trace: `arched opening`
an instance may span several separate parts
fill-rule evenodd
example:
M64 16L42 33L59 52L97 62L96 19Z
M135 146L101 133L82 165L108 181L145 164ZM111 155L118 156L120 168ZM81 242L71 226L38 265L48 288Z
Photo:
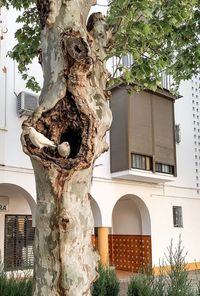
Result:
M8 270L11 269L19 269L33 267L33 248L34 232L33 221L32 217L35 217L35 212L36 204L32 196L25 190L21 187L14 184L2 183L0 186L0 213L1 211L0 219L0 250L4 264L4 268Z
M25 211L23 210L29 211L32 216L33 220L33 227L35 224L35 216L36 206L36 202L32 196L30 195L31 194L21 187L15 184L5 183L0 183L0 195L1 197L5 196L10 197L9 200L9 201L13 202L11 204L11 211L15 211L14 210L21 212L19 211Z
M94 227L92 235L92 243L94 248L97 249L98 245L97 247L98 241L97 242L98 232L98 227L102 226L102 218L100 209L97 203L94 198L90 195L90 199L91 209L93 214L94 222Z
M94 228L102 226L102 218L100 209L95 199L91 196L89 197L91 197L90 202L93 215L94 221Z
M123 198L117 202L114 208L113 213L112 220L113 218L113 234L123 234L132 235L132 234L136 235L140 235L142 232L142 226L141 215L138 207L137 207L132 199L124 198Z
M151 230L150 215L147 207L143 201L138 196L132 195L127 195L120 198L115 205L113 209L112 220L113 225L112 229L112 233L109 239L110 259L110 263L116 267L114 268L121 270L134 272L138 272L145 268L149 267L151 263Z

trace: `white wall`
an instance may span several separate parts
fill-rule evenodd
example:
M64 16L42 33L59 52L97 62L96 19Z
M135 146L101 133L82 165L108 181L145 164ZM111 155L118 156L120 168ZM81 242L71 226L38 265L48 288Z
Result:
M94 221L94 227L98 227L102 226L102 219L100 210L97 203L96 202L92 197L90 201L90 202L93 215Z
M140 212L138 208L132 199L122 199L117 202L117 203L114 208L113 213L112 220L113 218L113 234L121 234L134 235L138 235L142 234L142 225Z
M0 195L2 195L2 189L6 186L11 187L12 185L13 190L19 191L20 189L20 194L24 196L25 196L31 210L33 218L33 225L35 225L35 220L36 200L36 191L34 175L32 170L30 169L22 169L10 167L1 167L0 165Z
M180 89L180 93L183 97L179 99L175 102L175 123L180 124L181 130L181 143L176 145L177 151L177 176L178 176L177 180L173 185L183 186L184 187L195 188L195 178L194 155L194 148L193 141L194 143L193 134L193 119L191 97L191 81L186 81L181 83Z
M5 65L6 49L6 37L7 33L4 34L3 32L6 32L7 28L6 25L7 21L6 19L6 15L3 10L4 9L0 9L0 20L2 21L0 24L0 84L1 98L0 118L0 129L5 129L6 125L5 110L6 112L6 99L5 101L6 93L6 85L7 73Z
M137 201L136 205L140 211L141 216L142 228L146 230L141 233L153 236L152 237L152 255L153 265L158 266L160 259L164 258L164 253L166 252L172 238L176 246L180 234L182 237L183 245L188 253L186 259L189 262L200 261L200 238L199 234L200 216L200 200L197 198L193 198L191 192L186 189L172 188L174 187L167 188L161 185L148 184L137 182L131 182L119 180L111 181L103 181L100 179L95 179L93 183L92 192L93 197L96 199L102 214L102 226L106 226L111 227L111 220L113 208L119 199L124 196L131 195L138 197L142 204L143 208L147 207L150 216L150 220L147 224L148 216L141 212L142 207ZM126 211L130 217L133 214L128 223L133 224L133 216L136 217L135 208L131 208L131 203L128 210L127 204L120 202L119 204L122 211L118 210L114 215L117 220L117 225L113 224L115 228L117 226L121 233L128 231L128 232L132 229L131 225L125 226L125 222L126 218L123 213ZM173 216L172 207L174 206L182 206L183 214L183 228L175 228L173 225ZM136 202L137 199L132 198Z
M5 196L9 198L9 210L5 212L0 212L0 253L3 258L4 250L4 239L5 219L5 215L30 215L32 214L28 203L25 197L20 190L16 190L16 188L11 186L7 186L0 184L0 199L1 201L1 196Z
M196 199L178 198L170 197L152 196L151 201L151 208L150 208L152 227L152 246L153 264L158 267L160 259L164 258L167 248L170 244L171 238L176 247L180 235L182 240L182 245L185 249L185 253L188 252L186 259L187 262L191 262L200 261L200 251L199 253L200 243L199 233L200 217L199 213L200 207L200 201ZM183 213L183 228L173 227L173 220L172 207L175 206L181 206Z
M14 34L17 28L17 25L15 21L17 15L15 11L10 8L9 13L4 9L1 10L0 20L2 20L2 26L8 29L8 33L4 34L4 39L0 41L1 57L0 64L1 68L0 75L0 85L3 85L5 87L0 88L0 103L2 107L0 109L0 116L1 120L0 125L0 141L1 145L0 152L0 164L16 167L31 168L31 164L28 157L22 152L20 141L21 125L25 118L18 118L16 110L17 110L17 105L16 94L19 94L19 92L26 90L24 82L18 72L16 63L6 56L7 52L12 49L16 42L14 38ZM31 67L30 73L34 75L35 73L38 81L42 83L42 73L40 65L35 61ZM2 67L5 67L7 73L2 73Z
M101 11L104 15L106 15L108 8L108 0L98 0L96 5L92 6L90 13L97 12Z

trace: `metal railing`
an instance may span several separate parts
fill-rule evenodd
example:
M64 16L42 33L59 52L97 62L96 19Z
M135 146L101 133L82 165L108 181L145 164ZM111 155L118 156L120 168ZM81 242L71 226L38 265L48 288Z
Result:
M132 55L130 54L125 55L127 56L117 57L112 57L110 62L111 66L111 73L114 78L118 77L122 75L122 72L119 67L120 67L121 64L123 67L130 68L134 61ZM161 81L161 87L165 89L170 90L172 85L171 76L166 73L166 71L164 71L160 73Z

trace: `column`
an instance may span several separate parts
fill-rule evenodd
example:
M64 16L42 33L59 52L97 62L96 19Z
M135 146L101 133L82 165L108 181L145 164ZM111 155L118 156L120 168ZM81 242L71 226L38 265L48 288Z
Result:
M98 244L97 242L98 248L98 252L99 250L101 264L104 266L108 266L109 264L109 257L108 240L108 232L109 228L107 227L98 227Z

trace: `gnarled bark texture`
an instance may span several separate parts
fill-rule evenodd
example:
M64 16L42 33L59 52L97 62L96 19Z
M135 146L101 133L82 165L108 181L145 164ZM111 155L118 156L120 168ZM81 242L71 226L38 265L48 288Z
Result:
M35 175L37 190L37 204L35 246L34 296L57 296L68 295L72 296L91 295L90 287L96 276L96 268L98 257L91 244L91 233L93 226L93 219L90 204L89 195L92 173L92 168L95 160L100 154L108 149L105 138L106 132L110 127L112 117L107 100L110 94L106 90L107 72L105 68L105 49L109 40L106 23L101 13L95 13L87 19L91 6L95 4L94 0L83 1L79 0L38 0L38 7L42 28L40 57L44 75L44 83L40 98L40 105L32 117L23 123L22 143L24 151L31 157ZM59 155L57 147L47 147L40 149L34 146L29 137L29 129L30 125L57 145L66 141L70 144L71 152L67 159Z

